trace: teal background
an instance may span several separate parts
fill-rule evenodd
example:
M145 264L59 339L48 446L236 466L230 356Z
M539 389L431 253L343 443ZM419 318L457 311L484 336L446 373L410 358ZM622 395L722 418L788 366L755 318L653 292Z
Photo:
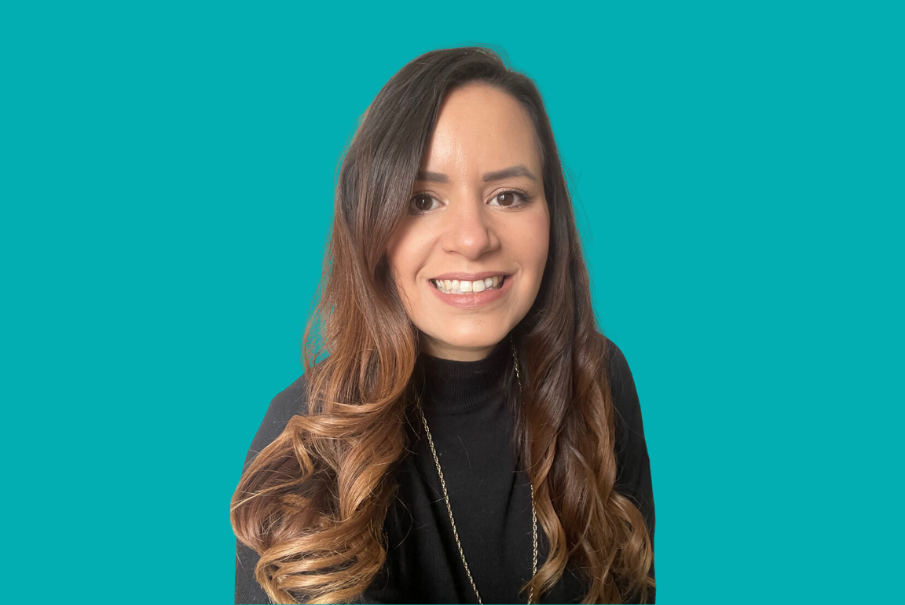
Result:
M628 357L640 393L655 489L658 602L832 602L892 597L902 591L902 269L904 16L899 3L839 2L421 4L173 3L12 4L0 8L0 175L3 325L5 602L60 596L68 601L232 602L234 549L227 509L247 448L271 398L300 375L300 338L316 287L331 216L332 191L338 160L362 113L385 81L408 61L431 49L475 43L498 44L541 88L571 180L601 324Z

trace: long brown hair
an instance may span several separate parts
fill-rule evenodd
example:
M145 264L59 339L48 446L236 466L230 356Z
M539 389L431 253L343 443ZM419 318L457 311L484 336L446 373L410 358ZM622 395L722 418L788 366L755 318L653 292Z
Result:
M388 240L407 209L411 190L444 96L455 86L481 80L519 99L534 122L543 160L543 180L551 221L549 256L535 305L512 332L521 360L524 397L518 409L517 446L533 484L538 518L550 544L550 554L528 586L541 595L560 579L568 562L585 577L588 588L583 603L647 600L653 556L650 537L642 514L630 500L616 492L615 413L606 370L606 342L597 327L591 303L590 287L571 202L549 120L537 88L528 77L509 68L497 53L482 46L430 51L406 65L387 82L367 110L341 164L336 191L334 219L316 310L309 320L304 337L304 366L308 392L308 414L293 417L279 437L256 456L246 469L232 499L231 522L238 539L261 555L255 577L274 602L349 602L362 595L386 559L383 523L395 489L390 471L405 453L405 409L415 400L413 373L420 348L418 333L405 312L384 256Z

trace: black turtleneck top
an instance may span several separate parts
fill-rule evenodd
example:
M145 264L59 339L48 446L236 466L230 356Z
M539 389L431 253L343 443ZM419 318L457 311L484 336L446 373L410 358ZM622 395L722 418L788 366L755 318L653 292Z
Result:
M533 550L530 484L513 446L516 418L509 390L518 387L514 375L509 338L500 342L487 358L469 363L420 355L415 378L421 381L421 403L441 465L461 545L477 588L484 603L517 603L527 601L518 591L531 576ZM362 603L477 603L456 544L439 478L419 414L414 408L407 416L408 452L393 471L399 491L386 516L387 561L363 596ZM617 491L634 501L645 518L653 541L655 518L649 458L644 437L640 405L630 370L622 352L608 340L608 375L617 413ZM291 416L307 412L304 375L274 398L250 447L246 464L281 433ZM235 603L270 603L268 598L253 576L258 554L237 541ZM586 590L581 578L568 567L560 582L540 599L542 603L579 603ZM538 523L538 569L543 563L550 547Z

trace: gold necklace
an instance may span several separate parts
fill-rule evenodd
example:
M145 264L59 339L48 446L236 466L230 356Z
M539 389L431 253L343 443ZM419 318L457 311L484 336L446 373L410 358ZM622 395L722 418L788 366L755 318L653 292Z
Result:
M455 540L468 578L476 595L479 604L484 605L468 566L456 527L444 478L437 454L423 410L419 407L422 420L433 457L440 480L443 493ZM537 523L534 499L533 485L531 485L532 522L533 536L533 555L532 580L537 572ZM520 392L521 394L521 384L518 360L514 343L510 340L514 361L514 365ZM528 604L531 605L533 598L533 587L529 590Z

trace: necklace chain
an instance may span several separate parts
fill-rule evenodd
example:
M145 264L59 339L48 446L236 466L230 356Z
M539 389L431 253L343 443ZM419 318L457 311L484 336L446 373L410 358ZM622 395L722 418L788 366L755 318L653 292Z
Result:
M441 485L456 544L468 578L475 593L479 604L484 605L482 601L464 554L454 519L444 477L424 412L419 408L428 441L440 480ZM537 572L537 558L538 554L537 543L537 521L534 500L533 485L530 485L531 491L532 519L533 550L532 569L532 580ZM520 394L522 391L518 359L514 343L510 339L515 369ZM529 592L528 603L531 604L533 600L533 586Z

